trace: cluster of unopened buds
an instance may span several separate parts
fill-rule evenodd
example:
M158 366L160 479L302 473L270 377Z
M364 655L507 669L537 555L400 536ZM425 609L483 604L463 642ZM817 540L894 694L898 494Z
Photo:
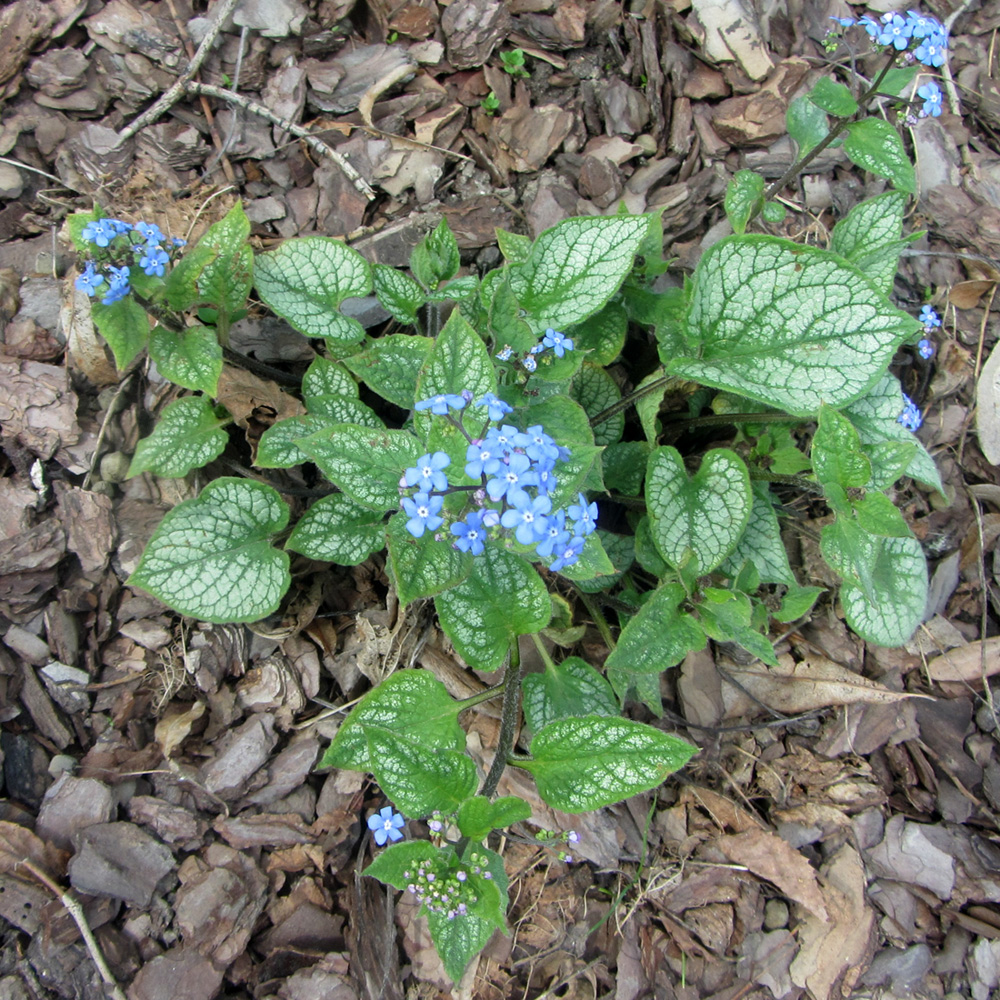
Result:
M508 345L496 354L497 359L504 362L517 361L529 374L537 371L538 358L548 350L552 351L555 357L560 358L565 357L565 352L574 350L574 342L562 333L551 328L546 328L542 340L526 352L515 357L513 349Z
M168 240L157 225L140 222L132 224L119 219L101 218L87 223L81 233L81 238L99 249L102 264L107 270L101 271L94 259L87 260L83 272L76 278L75 287L92 297L101 294L103 305L110 305L126 297L131 289L130 278L132 266L137 265L146 275L162 277L175 251L186 244L185 240L174 238Z
M856 25L863 27L875 45L887 49L891 48L902 54L903 61L910 64L918 62L929 68L939 68L944 64L947 45L947 34L943 25L934 18L914 11L908 11L905 16L897 12L887 12L878 19L866 16L856 20L852 18L831 18L844 28ZM942 92L935 82L929 81L917 88L917 96L924 102L918 117L939 117L942 112Z
M580 840L579 834L575 830L565 831L555 831L539 830L536 835L536 839L546 845L577 844ZM573 856L557 846L555 853L557 859L568 864L573 863Z
M469 908L479 900L469 876L478 876L487 880L492 879L492 874L487 867L487 858L476 852L472 852L467 863L442 855L422 862L415 867L404 871L408 890L431 911L445 915L449 920L466 915Z
M400 483L401 490L416 489L414 495L402 497L402 508L409 518L405 526L413 537L422 537L425 531L437 531L444 523L442 512L445 494L461 491L471 493L473 509L449 526L456 550L481 555L492 529L498 535L505 528L524 546L534 546L538 556L551 560L550 567L554 572L578 562L588 536L596 528L597 506L580 492L577 503L553 511L550 496L557 485L556 463L571 458L568 448L558 445L539 423L521 431L510 425L491 426L513 411L511 406L490 392L477 399L468 391L458 394L443 394L416 402L415 409L446 417L468 440L464 475L480 485L451 485L445 472L452 460L443 450L421 456L414 467L406 469ZM466 412L484 410L486 418L477 437L472 437L463 424Z

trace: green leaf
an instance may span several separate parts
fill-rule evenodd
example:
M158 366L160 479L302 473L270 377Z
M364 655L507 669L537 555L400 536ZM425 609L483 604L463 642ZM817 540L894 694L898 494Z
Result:
M408 517L402 510L391 518L386 530L389 556L389 570L401 604L405 606L418 598L434 596L458 584L469 575L474 556L456 550L451 543L455 536L442 540L437 539L434 532L425 531L420 538L413 537L405 527Z
M655 450L649 458L646 480L646 498L653 538L661 554L668 563L678 569L694 558L698 573L707 573L719 565L734 549L748 522L752 501L748 470L738 455L726 449L713 449L706 453L698 473L689 478L682 459L676 448L664 446Z
M400 890L405 890L412 879L412 872L422 864L436 861L443 852L426 840L404 840L389 846L376 855L373 861L364 869L363 873Z
M840 118L847 118L857 113L858 105L849 88L843 84L835 82L832 78L823 76L819 79L808 96L812 103L822 110Z
M643 515L636 526L635 531L635 558L641 567L658 579L662 579L671 571L656 547L652 537L649 515Z
M907 156L900 136L894 127L880 118L870 117L850 125L843 147L846 154L851 161L862 168L887 179L898 189L909 194L916 194L916 180L914 167Z
M351 373L339 363L317 356L303 375L302 382L302 397L311 413L315 402L328 395L358 397L358 385Z
M222 428L231 421L225 411L214 409L209 399L203 396L179 398L165 407L152 433L138 442L127 476L127 479L148 471L165 478L177 478L185 476L192 469L202 467L220 455L227 445L228 437Z
M551 616L551 604L544 584L535 570L516 555L491 541L482 553L474 558L472 571L462 583L434 598L440 623L460 655L474 668L489 671L498 669L503 663L512 644L519 635L538 631L546 626Z
M399 481L405 469L414 465L421 452L420 443L410 432L399 430L379 430L351 424L338 424L299 440L298 445L317 465L326 477L357 503L375 510L383 511L400 507Z
M185 312L200 304L202 297L199 287L198 280L203 270L219 256L219 249L208 244L200 242L193 247L189 248L167 273L164 280L164 295L167 305L177 312Z
M316 500L297 523L285 546L287 550L298 552L312 559L350 566L360 564L371 554L383 548L385 544L385 534L382 514L358 506L343 494L333 494Z
M461 707L429 670L407 670L394 673L366 695L344 720L318 766L322 768L332 767L372 772L365 729L373 726L390 731L404 738L418 739L426 749L463 750L466 742L464 731L456 720Z
M408 405L412 407L415 401L441 394L460 394L467 389L477 398L488 392L496 392L496 375L483 341L458 311L454 310L435 341L418 377L415 399L411 399ZM426 413L418 417L425 427L431 422L431 416Z
M221 347L214 329L203 326L188 327L180 333L157 325L150 334L148 347L150 358L165 378L177 385L212 396L216 396L223 363Z
M637 674L657 674L680 663L690 651L705 648L705 635L695 619L681 607L685 594L683 587L675 582L659 586L625 626L614 649L606 660L605 667L610 681L620 699L624 700Z
M671 773L684 766L698 749L676 737L644 724L626 719L589 715L584 717L558 720L545 727L533 739L530 746L531 760L517 761L517 765L531 771L541 797L551 807L570 813L589 811L624 799L657 786Z
M879 88L881 93L896 95L902 95L903 91L911 84L919 72L925 72L919 64L915 64L908 66L891 68L885 75Z
M603 454L603 478L607 488L627 496L640 496L647 463L651 448L647 441L629 441L616 443L607 447Z
M794 584L782 598L778 611L773 614L774 619L785 624L789 624L805 616L810 611L820 594L824 592L823 587L800 587Z
M583 407L590 419L621 400L621 392L611 375L602 367L586 362L573 379L569 394ZM625 416L623 410L593 427L594 441L597 445L606 445L615 443L620 440L624 428Z
M523 710L527 725L535 733L539 732L548 724L559 719L592 714L607 716L619 716L620 708L611 686L605 677L579 657L569 657L558 664L549 663L543 673L529 673L523 680Z
M872 489L884 490L891 486L905 473L918 453L918 445L915 439L909 442L899 441L886 441L864 448L872 464L872 478L867 485Z
M301 237L284 243L275 250L257 256L254 283L260 297L270 308L300 332L311 337L322 337L338 345L355 344L364 338L364 329L357 320L345 317L338 310L345 298L367 295L372 287L371 270L365 258L339 241L325 237Z
M436 912L428 912L427 917L432 939L448 976L456 983L461 979L470 961L486 947L497 928L495 923L472 913L449 920L446 915Z
M582 592L595 593L611 588L631 566L634 560L634 541L631 535L616 535L601 529L586 537L586 542L577 562L558 571L560 575L573 581Z
M254 463L258 468L289 468L310 461L310 457L298 447L297 441L331 427L333 423L325 416L304 414L278 421L265 430L258 443Z
M665 384L644 394L635 403L636 412L648 443L654 445L659 437L658 414L669 385ZM643 379L635 389L641 390L652 383L662 379L664 375L664 370L661 366Z
M827 115L805 95L791 100L786 115L786 126L789 134L796 144L799 158L804 156L819 144L828 135L829 127Z
M380 303L396 321L408 325L415 325L417 321L417 312L425 301L425 293L419 284L403 272L394 267L380 264L373 264L373 283L375 293Z
M898 191L891 191L861 202L836 224L832 232L830 248L851 262L887 295L892 291L901 251L914 236L905 240L901 238L906 195Z
M563 446L571 450L580 445L593 446L594 440L587 413L581 405L566 395L556 394L538 402L532 403L525 416L526 425L541 424L547 433ZM559 466L556 469L558 475Z
M227 623L256 621L274 612L290 583L289 555L272 547L269 539L286 526L290 510L271 486L245 479L221 478L206 486L198 497L183 502L168 512L153 534L138 565L126 583L147 591L178 612L208 622Z
M871 583L871 598L861 588L846 580L840 590L840 599L848 625L864 639L882 646L899 646L909 641L924 616L927 601L928 585L926 560L919 542L912 538L885 538L876 540L879 548Z
M418 281L428 289L436 289L440 283L454 277L461 265L459 247L445 217L412 251L410 259L410 267Z
M509 279L512 291L538 330L550 327L561 330L583 321L603 307L618 289L632 268L634 259L649 226L649 216L571 218L542 233L534 243L529 257L521 263L510 265Z
M107 306L97 300L91 301L91 313L94 324L111 349L115 359L116 368L120 371L125 369L128 365L146 346L149 336L150 322L145 310L130 295Z
M196 280L200 302L213 306L219 311L219 327L228 327L232 314L243 308L252 283L254 259L252 251L247 242L250 232L250 224L238 200L224 218L210 227L199 241L198 247L210 250L211 255L197 273Z
M610 365L619 355L624 345L628 322L628 315L623 306L616 302L609 302L599 312L567 331L567 335L574 341L574 351L583 354L589 352L589 360L601 366Z
M529 237L497 228L495 232L497 237L499 249L508 263L515 264L525 262L530 255L532 242Z
M755 482L753 486L753 503L746 529L733 551L721 564L720 569L732 577L736 576L745 562L750 561L757 569L761 582L784 584L791 587L797 584L789 564L787 553L781 538L779 522L775 513L772 496L766 484Z
M477 781L475 764L466 753L448 749L426 748L420 738L414 739L405 738L389 729L366 724L363 729L375 778L380 787L401 812L412 817L426 816L436 811L453 813L463 801L475 792Z
M820 407L818 426L813 438L811 453L812 464L817 481L824 486L832 482L845 490L863 487L870 479L872 470L870 461L862 451L858 434L849 419L831 407L824 405Z
M466 800L459 808L456 821L461 833L472 841L481 842L493 829L504 829L516 823L526 821L531 815L531 806L524 800L516 796L505 796L491 801L479 795Z
M843 412L850 420L856 429L863 444L867 446L879 445L885 442L902 442L916 446L916 454L906 467L906 473L913 478L943 493L943 486L934 460L915 436L897 421L903 409L902 394L898 380L892 375L886 374L861 398L844 408Z
M827 251L764 235L729 237L712 246L703 256L697 268L686 330L690 355L673 358L667 370L686 378L734 392L801 417L814 414L823 402L839 407L860 397L881 378L898 345L918 331L919 322L891 306L879 290L851 265Z
M384 429L384 424L372 409L358 399L356 394L350 395L326 394L326 395L310 397L308 402L310 415L324 418L328 423L351 423L369 428Z
M862 498L851 501L859 524L865 531L875 535L898 537L912 537L912 533L901 512L883 492L868 490Z
M466 275L447 282L444 286L430 293L427 298L429 302L464 301L470 300L478 292L479 280L475 275Z
M416 397L417 378L434 344L433 339L409 334L395 334L372 341L359 353L342 359L342 363L359 379L380 396L392 403L405 409L412 409Z
M711 588L706 588L706 600L698 606L700 625L712 640L735 642L769 665L777 665L777 658L769 640L752 627L752 606L749 597L745 594Z
M763 220L771 224L779 224L784 221L786 214L786 210L784 206L778 202L772 201L768 201L762 207L761 213Z
M838 516L834 522L825 526L821 532L820 549L824 559L841 577L864 590L870 602L875 600L874 580L875 567L881 548L882 539L865 531L850 517Z
M764 178L753 170L744 169L736 172L727 187L724 204L725 212L734 231L738 234L744 234L747 225L763 195L765 184Z

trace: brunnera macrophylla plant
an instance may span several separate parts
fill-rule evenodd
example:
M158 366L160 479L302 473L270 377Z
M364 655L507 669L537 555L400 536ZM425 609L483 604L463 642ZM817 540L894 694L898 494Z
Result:
M84 260L77 285L93 299L93 317L122 368L146 349L162 374L191 393L168 405L135 454L130 472L183 477L225 450L229 416L216 396L229 326L244 313L249 292L320 347L298 390L306 412L268 427L255 450L259 479L217 478L166 515L129 580L183 614L211 622L253 622L277 611L290 584L290 553L350 567L384 550L386 574L402 605L429 599L457 653L479 672L501 671L497 685L461 702L427 669L398 670L366 694L345 719L320 764L372 773L391 804L368 818L378 852L367 873L419 898L448 973L456 979L505 919L508 887L502 859L489 845L491 834L530 818L525 799L495 795L506 766L530 773L541 799L554 809L578 814L656 787L697 751L659 728L621 716L630 698L661 715L660 674L711 641L735 643L770 665L776 662L769 628L805 617L824 589L794 575L781 536L780 503L804 491L831 514L819 540L822 555L843 581L836 596L848 624L870 643L905 643L922 619L928 586L924 554L889 494L901 476L941 489L934 462L914 435L922 416L888 368L897 356L926 366L940 319L928 303L916 319L890 301L914 173L901 139L882 119L860 117L875 96L917 84L915 66L895 63L945 43L911 18L860 24L889 57L877 82L858 96L828 77L788 109L801 169L815 150L840 138L853 161L892 185L839 220L825 249L746 229L777 218L776 189L748 172L736 174L725 203L735 233L709 248L682 287L663 289L663 233L658 215L570 218L533 239L498 230L504 265L480 277L461 274L457 241L444 221L414 249L407 271L374 264L336 239L305 236L254 256L246 217L238 204L182 256L153 225L76 214L68 227ZM501 699L500 745L485 777L467 753L461 714L492 698ZM568 651L580 636L576 594L610 648L602 670L572 654L556 661L543 637ZM300 510L282 497L283 471L309 463L330 485L330 492ZM375 336L340 310L344 300L374 292L395 323ZM521 637L536 644L545 670L521 676ZM403 816L428 819L431 840L406 839ZM705 444L703 428L730 428L730 446ZM625 395L608 367L625 366L633 387ZM565 832L538 837L557 847L576 838Z

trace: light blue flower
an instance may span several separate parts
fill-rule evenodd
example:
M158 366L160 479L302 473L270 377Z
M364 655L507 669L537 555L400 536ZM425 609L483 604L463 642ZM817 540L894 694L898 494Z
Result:
M923 65L933 68L940 68L945 62L945 44L942 36L932 35L922 40L920 45L913 52L914 58Z
M430 496L424 492L419 492L411 498L407 497L402 499L402 508L410 516L405 528L415 537L420 538L426 530L435 531L443 522L443 518L438 515L443 503L443 496Z
M575 564L577 562L585 544L585 539L580 536L574 536L565 547L556 550L558 553L557 557L550 565L551 570L557 572L567 566Z
M500 459L489 441L484 440L478 444L474 443L467 446L465 471L466 475L473 479L478 479L483 475L492 476L500 467Z
M81 237L84 241L93 243L99 247L107 247L118 234L112 220L99 219L88 223L81 232Z
M922 308L918 318L924 326L926 333L932 330L941 326L941 319L931 305L925 304Z
M912 28L908 21L898 14L892 14L883 24L877 38L878 44L886 46L893 45L899 52L907 48L912 34Z
M149 224L140 221L136 223L134 228L146 241L149 246L157 246L165 240L165 236L156 224Z
M96 293L97 289L105 283L104 275L96 271L93 261L88 261L84 270L76 279L74 283L76 288L85 292L88 296L93 297Z
M548 517L544 534L536 549L537 554L544 558L550 558L555 551L563 551L570 543L572 536L565 526L565 520L566 512L560 508Z
M939 117L942 113L942 100L943 94L935 82L929 82L920 86L917 91L917 94L924 102L921 112L921 117Z
M469 513L464 521L455 522L450 527L451 533L458 537L453 546L460 551L468 551L475 555L483 553L486 536L486 529L484 525L484 513L477 511Z
M923 420L922 414L918 406L904 393L903 395L904 407L902 412L896 421L912 432L916 432L922 424Z
M465 407L466 401L461 394L439 394L432 397L416 402L414 408L418 411L430 410L431 414L442 415L448 414L449 408L461 410Z
M422 456L417 460L416 466L406 469L404 476L407 487L417 486L420 491L442 491L448 489L448 482L447 477L443 471L450 463L450 456L445 451L438 451L433 454L429 453Z
M387 806L382 809L377 813L370 816L367 821L368 827L373 833L376 844L383 847L389 839L395 842L401 840L403 835L400 831L405 823L403 816Z
M130 285L129 278L130 270L129 266L116 267L109 264L108 271L108 280L109 288L102 300L102 304L111 305L127 296L130 291Z
M935 345L928 339L924 338L918 341L918 352L921 358L927 360L934 356L935 352Z
M853 26L856 22L854 18L847 18L831 17L830 19L838 23L840 26L845 28Z
M588 503L584 493L578 493L578 503L571 505L568 509L568 515L575 521L574 530L577 535L588 535L596 529L596 520L598 516L598 508L596 502Z
M478 408L486 407L488 412L488 416L490 420L497 421L513 411L513 407L509 404L499 398L493 393L487 392L473 405Z
M514 505L502 514L501 525L507 528L515 528L515 536L522 545L531 545L543 539L547 526L547 515L551 509L551 502L547 497L541 496L531 500L524 491L516 491L508 500Z
M537 368L537 362L533 356L530 354L524 358L522 362L523 366L528 373L534 372Z
M551 328L547 328L543 337L542 344L546 347L552 348L556 356L560 358L563 357L566 350L572 351L574 347L573 341L560 332L556 331Z
M912 38L922 39L931 35L944 33L942 26L936 19L911 10L908 13L908 22L910 26Z
M169 260L169 256L163 249L158 246L150 244L146 244L144 257L143 255L139 262L140 266L147 275L154 275L162 277L165 272L165 267Z
M530 461L525 455L513 454L509 458L507 464L499 467L494 478L488 481L486 485L486 491L492 500L498 501L514 492L523 488L522 476L530 470Z

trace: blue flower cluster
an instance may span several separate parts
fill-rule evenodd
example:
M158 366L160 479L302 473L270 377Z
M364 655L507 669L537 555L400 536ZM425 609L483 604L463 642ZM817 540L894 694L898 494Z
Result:
M903 411L897 419L897 422L912 432L916 432L922 424L923 418L920 408L904 393L903 396L904 406Z
M467 438L465 476L481 482L480 489L450 485L445 471L452 460L443 450L423 455L413 467L406 469L399 485L405 489L417 489L413 495L402 497L402 509L408 516L407 529L415 538L443 526L443 494L460 490L471 491L475 509L449 527L456 549L477 555L483 552L490 530L498 527L512 532L519 543L532 547L556 572L579 561L587 536L596 529L597 505L578 493L578 502L565 509L552 510L551 495L557 484L556 463L570 459L570 450L557 444L539 423L522 431L508 424L497 424L513 409L491 392L474 401L471 393L444 394L417 402L414 409L447 416ZM478 437L470 437L461 418L467 410L486 410L486 419Z
M923 325L925 334L930 335L936 329L941 327L941 319L931 305L925 304L922 308L918 318ZM917 342L917 349L920 357L926 360L934 356L936 349L933 342L926 335Z
M172 249L184 246L186 241L175 238L168 240L157 225L139 222L134 225L118 219L102 218L88 223L81 232L81 239L105 251L109 257L117 251L117 265L109 262L105 271L98 270L94 260L88 260L83 271L75 281L76 287L91 297L103 292L102 304L110 305L126 297L130 291L130 272L132 264L137 263L146 275L162 277L170 260L170 252L162 247L166 241Z
M574 342L562 333L551 328L546 328L542 340L522 356L515 358L527 372L532 373L537 370L537 356L550 349L557 358L565 357L565 352L574 350ZM513 358L513 350L509 345L505 345L503 349L495 355L498 360L507 362Z

